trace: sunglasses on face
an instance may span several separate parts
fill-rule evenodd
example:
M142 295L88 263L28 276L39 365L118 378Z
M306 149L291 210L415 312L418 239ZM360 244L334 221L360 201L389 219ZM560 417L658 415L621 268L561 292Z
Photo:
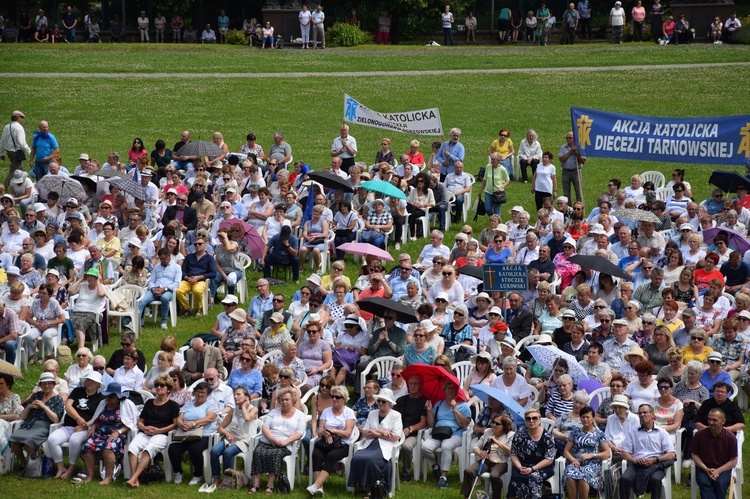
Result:
M282 379L289 379L292 378L288 375L280 375L279 378Z
M539 420L540 418L536 416L529 416L525 417L525 419L526 421L531 422Z
M156 388L164 388L168 386L162 383L155 383L154 386Z
M343 400L344 398L343 396L337 395L332 395L331 398L335 400Z
M326 389L330 388L331 385L325 384L321 384L318 386L322 389L324 388Z

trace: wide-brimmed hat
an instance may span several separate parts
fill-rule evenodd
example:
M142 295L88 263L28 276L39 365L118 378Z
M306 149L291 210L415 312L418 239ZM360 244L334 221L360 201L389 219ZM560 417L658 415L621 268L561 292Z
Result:
M493 359L490 353L485 351L471 357L470 360L472 364L476 364L477 360L481 358L482 359L486 360L488 363L492 364Z
M46 382L51 382L56 383L56 380L54 374L49 372L43 372L40 377L39 380L39 384Z
M495 302L494 301L488 294L484 292L481 292L475 296L471 299L471 304L476 307L477 306L477 300L481 298L488 300L491 308L493 306Z
M35 203L33 206L34 209L36 213L46 211L47 209L46 205L45 205L41 203Z
M245 322L247 319L247 314L245 310L239 307L233 311L228 315L230 319L233 319L239 322Z
M503 223L499 224L495 230L497 232L502 232L506 234L510 231L509 230L506 224L501 224Z
M447 293L440 291L435 298L436 303L437 301L438 300L443 300L447 302L451 302Z
M355 325L359 328L361 329L361 325L359 321L359 317L355 314L350 314L345 318L344 323L344 325Z
M439 328L438 327L438 326L434 324L431 320L427 319L424 320L423 320L419 323L419 327L424 329L428 332L432 332Z
M117 382L112 382L107 385L106 389L102 392L104 396L115 395L120 399L122 399L127 396L125 391L123 390L121 385Z
M506 336L502 339L501 343L500 341L501 346L504 345L509 347L515 350L517 346L517 342L510 335L506 334Z
M59 279L60 275L60 274L58 270L52 268L48 268L47 272L46 270L46 275L54 275L58 277Z
M610 405L612 407L621 407L625 408L629 410L630 406L628 398L624 395L619 394L613 396Z
M571 237L569 237L564 241L563 246L568 245L570 245L574 247L572 248L577 248L577 244L575 239Z
M11 182L13 184L20 184L24 183L27 177L27 175L24 171L20 170L16 170L13 175Z
M553 344L553 340L551 336L547 334L540 334L537 340L534 344L537 345L551 345Z
M643 350L639 347L633 347L622 357L627 361L629 361L631 356L635 355L640 357L645 360L645 355Z
M502 310L497 306L493 306L488 313L489 314L493 314L502 315Z
M6 275L13 275L20 276L20 268L16 266L11 266L6 269Z
M383 400L389 402L391 405L395 405L394 395L391 389L386 388L382 388L378 394L374 395L375 400Z
M134 237L128 240L128 244L129 246L133 246L140 249L142 246L140 239Z
M308 282L311 282L318 286L320 286L322 281L321 282L321 277L317 274L311 274L307 279Z

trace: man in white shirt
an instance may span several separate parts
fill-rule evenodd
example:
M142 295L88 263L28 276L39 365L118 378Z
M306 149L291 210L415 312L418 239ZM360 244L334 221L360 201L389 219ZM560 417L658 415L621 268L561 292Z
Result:
M534 232L528 232L525 238L526 246L519 250L517 254L516 261L519 264L528 265L532 261L539 259L539 255L538 238Z
M217 415L221 421L231 410L235 408L235 402L232 388L222 381L217 369L210 367L204 373L204 380L212 390L208 397L207 401L216 405L218 411Z
M423 269L431 267L433 258L440 256L447 261L449 260L450 250L447 246L442 244L444 235L441 231L433 230L430 236L430 244L426 245L421 252L415 265L417 267Z
M30 155L31 150L27 143L24 129L22 125L25 118L25 114L18 110L14 110L11 115L11 122L4 127L0 141L0 161L4 161L7 154L10 161L10 167L9 172L5 180L5 185L9 186L14 173L17 170L22 169L24 160L20 157Z
M342 160L341 169L348 175L349 168L354 165L354 159L357 153L357 145L356 140L353 136L349 135L349 125L342 125L340 129L340 136L335 138L332 145L330 153L332 157L338 157Z
M726 21L724 25L727 33L727 42L730 43L733 41L733 37L736 30L742 27L740 20L736 18L736 13L732 13L730 17Z
M619 241L611 245L610 250L618 257L618 261L628 256L628 246L631 240L631 230L625 226L621 226L618 230L618 235Z
M465 199L465 195L470 192L472 187L471 178L468 174L464 173L464 165L462 161L456 161L454 164L454 172L447 174L444 183L447 190L455 195L455 214L452 214L452 222L456 224L462 216ZM447 206L442 204L438 206L440 213L440 226L445 227L444 219Z
M28 232L21 229L21 218L13 216L7 220L8 230L3 232L0 238L5 252L13 255L18 254L22 251L23 240L29 238L30 236Z
M206 24L205 28L201 35L201 43L205 44L206 43L216 43L216 37L215 33L211 28L211 24Z
M311 16L312 20L312 36L311 40L313 49L317 48L318 40L321 44L321 48L325 49L325 31L324 24L325 16L322 5L318 4L316 10L312 12Z
M155 205L158 203L159 195L159 190L157 186L151 181L153 177L153 172L149 169L145 169L139 174L140 180L140 184L145 190L147 195L147 199L150 203Z

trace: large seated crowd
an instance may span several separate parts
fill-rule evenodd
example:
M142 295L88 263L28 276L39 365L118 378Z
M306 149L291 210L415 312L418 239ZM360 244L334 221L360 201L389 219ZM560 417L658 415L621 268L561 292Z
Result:
M432 473L438 488L456 487L447 480L455 455L461 467L461 495L469 497L482 460L494 497L540 497L545 487L582 499L605 485L602 462L624 463L618 484L623 495L646 490L661 498L663 479L689 469L703 497L725 497L733 472L740 483L744 417L738 404L750 390L750 252L746 252L750 180L733 196L716 189L707 200L695 199L684 170L674 169L670 183L657 171L609 181L591 208L583 204L581 184L586 160L568 134L556 154L544 150L530 129L516 147L505 128L489 146L489 164L474 177L462 169L467 152L456 127L425 156L417 139L399 156L384 137L371 165L344 124L332 142L328 180L337 177L341 189L325 187L278 132L266 151L251 133L236 152L214 133L215 156L186 155L192 140L186 130L171 150L161 138L150 153L137 137L125 157L111 151L105 163L77 150L78 165L62 166L60 153L69 154L44 120L27 143L24 112L15 110L0 139L0 160L11 163L2 202L0 245L0 350L11 365L44 364L38 385L24 400L13 391L14 377L0 374L0 435L11 443L0 470L15 462L20 475L39 477L42 448L56 478L91 482L101 458L106 485L123 475L129 487L139 487L161 455L167 480L182 483L182 456L187 453L193 470L189 484L213 493L238 455L244 459L249 491L270 493L299 478L294 471L308 456L309 494L322 496L328 479L345 462L347 487L375 494ZM183 347L169 334L152 357L136 346L147 313L160 307L161 329L192 324L186 317L203 315L214 303L222 305L210 333L196 335ZM395 266L366 253L354 283L346 274L344 243L369 242L379 250L430 237L417 257L401 252ZM463 271L484 264L527 264L528 289L509 293L483 290L483 281ZM111 332L107 314L121 308L118 291L131 284L143 290L120 344L109 359L93 353ZM482 217L480 234L463 224L452 241L444 241L446 226L465 223L473 191ZM269 288L288 267L299 288L292 298ZM592 255L625 277L575 263L575 255ZM45 187L55 181L81 184L78 198ZM527 186L528 196L509 200L504 190L512 179ZM386 298L394 306L364 310L365 298ZM264 273L249 289L245 259ZM75 343L75 360L67 369L56 361ZM552 362L531 353L531 345L554 353ZM237 297L248 295L247 309Z

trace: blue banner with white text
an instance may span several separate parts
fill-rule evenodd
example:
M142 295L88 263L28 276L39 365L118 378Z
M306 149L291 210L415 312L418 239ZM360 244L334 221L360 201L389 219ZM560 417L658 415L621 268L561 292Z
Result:
M596 110L571 107L572 127L576 144L584 157L603 157L630 160L731 165L735 166L750 165L750 115L695 118L673 118L638 116L613 113Z

